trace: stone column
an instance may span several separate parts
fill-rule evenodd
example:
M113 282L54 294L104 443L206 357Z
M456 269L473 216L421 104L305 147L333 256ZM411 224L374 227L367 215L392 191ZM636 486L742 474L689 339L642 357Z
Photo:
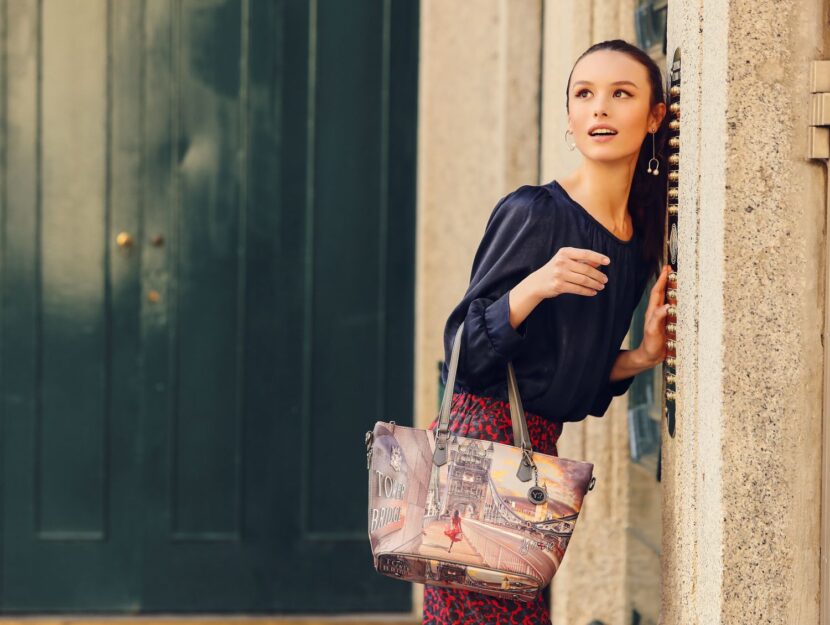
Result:
M826 20L822 1L728 0L672 0L669 11L669 57L677 45L682 48L681 141L677 431L673 439L663 430L663 578L662 625L734 625L749 623L804 625L818 623L821 455L823 275L825 259L823 167L805 159L809 101L807 75L810 59L827 58L822 25Z
M467 0L460 2L421 0L418 184L416 358L416 426L425 428L437 414L438 361L443 359L443 327L453 307L460 301L468 285L474 254L483 234L486 222L498 199L521 185L538 183L541 0ZM420 613L421 585L414 589L415 608Z

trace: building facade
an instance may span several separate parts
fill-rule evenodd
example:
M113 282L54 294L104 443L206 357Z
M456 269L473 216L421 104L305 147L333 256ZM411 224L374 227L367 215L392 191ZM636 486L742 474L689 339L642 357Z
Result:
M658 624L827 623L827 582L821 585L822 521L822 436L826 251L824 167L808 155L811 118L811 61L828 57L827 3L822 0L720 0L671 0L667 3L620 0L521 2L494 0L466 4L424 0L422 4L419 127L416 413L425 420L436 402L435 361L441 358L442 323L467 286L472 257L495 201L522 184L545 183L568 172L580 157L565 145L565 85L576 56L596 41L620 37L645 47L667 74L678 47L682 57L676 427L671 435L662 416L661 370L640 377L627 395L615 400L604 417L566 426L559 447L560 455L595 462L598 488L591 492L552 590L553 623ZM627 340L636 347L636 318Z

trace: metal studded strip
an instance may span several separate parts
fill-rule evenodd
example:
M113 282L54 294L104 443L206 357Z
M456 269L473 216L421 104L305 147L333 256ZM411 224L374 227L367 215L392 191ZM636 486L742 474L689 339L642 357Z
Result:
M669 75L669 138L667 151L668 155L667 226L664 255L670 265L666 294L666 302L670 304L666 326L666 356L663 368L663 385L664 389L663 412L667 419L669 435L673 437L675 431L676 373L677 339L676 334L677 316L678 226L680 138L681 57L680 47L674 53L671 69Z

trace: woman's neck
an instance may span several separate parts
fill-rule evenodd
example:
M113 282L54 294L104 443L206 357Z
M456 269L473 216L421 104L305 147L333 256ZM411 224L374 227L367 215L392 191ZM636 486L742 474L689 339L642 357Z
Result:
M580 204L601 223L621 239L629 239L633 232L633 224L627 207L634 171L627 167L621 168L618 164L613 167L587 161L566 177L558 179L560 184L572 199Z

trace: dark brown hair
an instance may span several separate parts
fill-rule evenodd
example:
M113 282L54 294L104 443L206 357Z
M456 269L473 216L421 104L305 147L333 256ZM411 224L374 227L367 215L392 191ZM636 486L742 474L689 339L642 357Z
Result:
M569 75L566 90L566 108L569 112L568 95L570 91L571 77L575 66L583 57L600 50L610 50L624 53L640 63L646 68L651 89L650 112L661 102L666 104L666 113L654 137L654 151L659 163L659 172L657 176L647 172L648 163L652 156L652 139L650 131L646 136L640 150L635 168L628 200L628 209L632 217L633 224L639 235L643 258L653 267L650 276L657 277L660 272L664 254L664 233L666 216L667 184L668 163L665 148L669 132L669 113L663 85L663 78L659 67L650 56L638 47L619 38L596 43L583 52L574 64Z

